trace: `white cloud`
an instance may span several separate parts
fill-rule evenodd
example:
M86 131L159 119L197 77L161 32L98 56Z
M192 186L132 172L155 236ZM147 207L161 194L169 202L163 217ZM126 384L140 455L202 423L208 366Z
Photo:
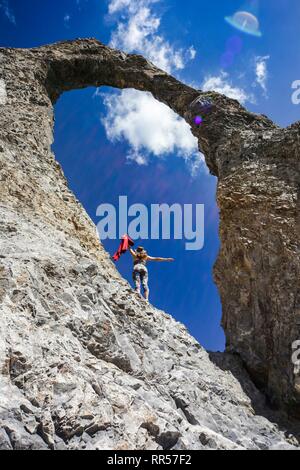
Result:
M247 102L253 102L253 97L247 93L244 89L235 86L230 82L228 74L225 72L221 72L220 76L211 76L207 77L202 85L202 91L214 91L225 95L230 98L238 100L241 104L245 104Z
M5 105L7 101L7 97L6 86L5 81L2 79L0 79L0 105Z
M195 58L196 52L193 46L187 50L181 49L175 49L163 36L159 34L159 30L161 23L161 17L153 12L152 5L159 2L161 0L111 0L109 4L109 15L118 15L118 23L117 28L112 34L110 45L115 48L119 48L127 52L134 52L141 53L156 65L166 71L170 72L175 69L179 70L184 68L186 62Z
M188 51L191 60L194 60L197 54L197 52L195 48L193 47L195 46L191 46Z
M199 153L196 139L192 134L187 123L173 112L170 108L154 99L151 94L130 89L106 95L96 92L97 96L102 95L107 109L107 114L103 121L107 136L111 141L126 140L130 147L127 157L129 161L134 161L140 165L147 165L151 156L162 158L171 153L175 153L186 161L191 173L195 174L203 166L204 156ZM108 9L110 17L117 20L117 25L111 36L110 46L129 52L140 53L159 67L168 72L183 69L188 61L195 59L197 50L192 46L186 49L177 49L159 32L162 20L161 15L153 12L153 6L161 0L110 0Z
M5 15L12 24L16 25L16 19L13 11L9 4L8 0L0 0L0 10L2 10L3 11Z
M108 111L107 115L103 120L108 138L112 141L117 141L126 139L131 148L127 158L141 165L147 165L151 154L157 157L163 157L171 153L175 153L184 158L191 168L197 169L203 162L203 156L198 152L197 139L193 136L187 123L177 115L167 106L154 99L150 93L141 92L136 90L129 89L113 94L102 95L103 99Z
M221 71L220 75L206 77L201 87L203 91L214 91L225 95L231 98L238 100L241 104L245 104L247 102L252 104L256 103L256 99L253 93L250 93L243 88L233 84L227 72ZM267 92L268 70L267 63L271 56L265 56L263 57L259 56L254 58L255 68L255 80L252 86L260 86L267 97ZM246 78L242 74L239 78ZM253 60L251 64L253 65Z
M132 0L111 0L110 4L109 5L109 13L112 14L113 14L123 9L124 8L130 8L130 4L132 4Z
M267 91L268 71L267 62L270 58L270 56L265 56L263 57L259 56L255 58L256 76L256 82L262 89L265 95L266 97L267 95Z

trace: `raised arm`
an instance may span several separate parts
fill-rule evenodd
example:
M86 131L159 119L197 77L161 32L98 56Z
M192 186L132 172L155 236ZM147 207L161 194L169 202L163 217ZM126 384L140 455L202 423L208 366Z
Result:
M168 258L154 257L148 256L147 259L149 261L166 262L171 262L176 261L172 258Z
M131 247L129 250L131 255L134 257L136 257L136 253Z

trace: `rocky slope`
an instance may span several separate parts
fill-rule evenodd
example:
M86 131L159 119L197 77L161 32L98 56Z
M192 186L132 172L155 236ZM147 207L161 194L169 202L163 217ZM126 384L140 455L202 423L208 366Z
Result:
M118 275L107 256L100 249L99 254L102 259L97 260L84 249L77 238L63 233L59 227L52 227L39 218L20 217L10 208L2 208L1 237L1 259L0 392L0 448L29 449L53 448L60 449L234 449L242 448L257 449L288 448L297 442L263 416L266 412L263 398L250 381L236 359L222 355L211 358L187 332L183 326L177 323L168 315L145 304Z
M78 40L30 50L0 49L0 198L1 210L0 233L0 292L1 312L0 335L0 449L31 449L197 449L206 448L229 449L241 448L258 449L287 448L298 445L283 417L272 414L265 406L265 398L255 388L237 358L229 354L209 356L181 325L165 314L144 303L120 276L97 239L94 226L67 186L64 176L51 151L53 136L53 104L62 92L75 88L106 85L147 90L184 117L190 103L199 95L211 99L212 107L202 128L193 128L212 172L219 176L219 200L222 222L221 227L222 249L216 268L216 278L221 291L229 350L239 352L251 373L278 403L292 404L295 413L299 402L297 379L292 373L291 344L297 334L299 265L297 236L299 172L298 126L282 131L266 118L251 115L236 102L214 93L203 94L180 83L139 56L130 56L110 49L93 40Z

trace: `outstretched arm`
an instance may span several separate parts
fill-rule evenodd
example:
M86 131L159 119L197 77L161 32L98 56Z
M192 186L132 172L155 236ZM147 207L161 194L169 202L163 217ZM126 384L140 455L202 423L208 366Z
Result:
M166 262L171 262L176 261L172 258L168 258L154 257L148 256L147 259L149 261Z
M134 257L136 257L136 253L131 247L129 250L131 255Z

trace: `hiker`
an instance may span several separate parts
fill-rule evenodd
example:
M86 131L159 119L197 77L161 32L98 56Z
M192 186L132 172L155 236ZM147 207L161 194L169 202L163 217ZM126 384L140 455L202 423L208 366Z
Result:
M135 251L130 247L130 252L133 258L134 265L133 272L133 278L135 285L135 289L137 293L141 294L141 284L144 291L144 296L147 302L149 301L148 273L146 265L148 261L167 262L172 262L175 260L172 258L167 258L153 257L149 256L144 248L140 246Z

